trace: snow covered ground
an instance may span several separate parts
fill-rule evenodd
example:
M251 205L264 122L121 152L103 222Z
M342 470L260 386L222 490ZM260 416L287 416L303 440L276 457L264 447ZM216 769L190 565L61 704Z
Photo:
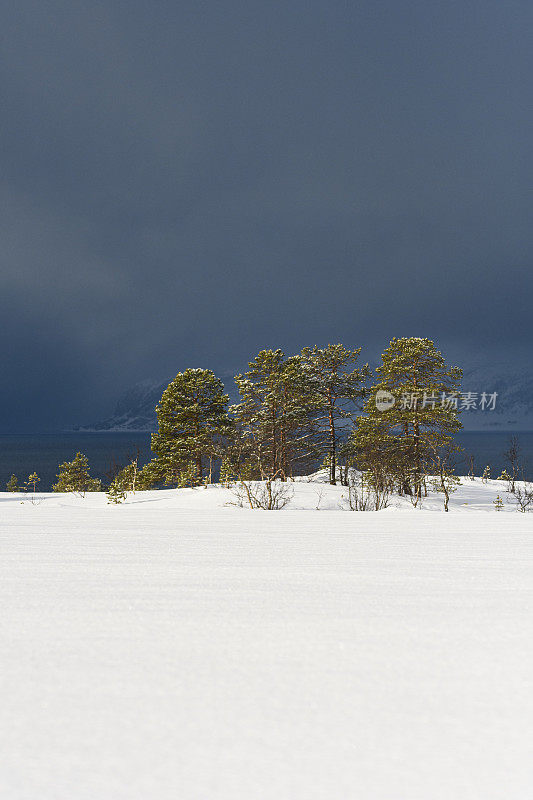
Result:
M0 493L0 681L0 796L9 800L227 800L375 800L520 800L533 797L533 514L496 512L492 502L497 492L507 501L503 483L464 480L445 515L440 496L426 499L422 510L413 510L408 502L376 514L342 511L344 488L299 480L292 502L281 512L254 511L224 505L234 498L223 488L138 493L121 506L107 506L105 496L38 495L43 501Z

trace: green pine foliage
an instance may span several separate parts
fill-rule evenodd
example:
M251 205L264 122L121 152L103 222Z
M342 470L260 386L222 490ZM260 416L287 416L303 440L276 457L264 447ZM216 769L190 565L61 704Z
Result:
M152 488L162 480L161 475L154 461L152 461L144 466L144 467L137 472L136 487L136 491L144 491Z
M302 356L286 357L281 349L261 351L249 365L249 370L243 375L237 375L235 379L240 396L240 402L231 408L235 429L240 440L240 449L233 444L233 453L240 456L240 462L232 466L239 472L245 471L250 478L284 480L302 471L315 462L321 450L319 428L316 421L317 397L317 384Z
M6 484L6 491L13 493L19 493L26 490L25 488L19 486L17 477L13 473L10 478Z
M491 474L490 466L488 465L487 465L484 470L482 477L482 482L485 483L489 480L490 480Z
M100 479L91 477L88 459L84 454L77 452L73 460L69 462L65 462L59 465L59 471L57 475L57 481L52 488L54 492L70 492L84 494L87 492L94 492L101 491L102 487Z
M32 472L28 477L25 483L27 489L32 489L35 494L37 486L40 481L40 479L36 472Z
M256 459L253 454L253 442L234 417L225 439L223 452L220 465L220 482L229 488L238 481L250 481L260 477Z
M222 455L223 439L230 427L227 411L228 399L222 382L210 369L188 369L177 375L164 392L156 409L159 431L152 435L152 451L157 455L146 474L169 485L182 486L198 486L211 479L212 461Z
M352 421L364 394L364 386L370 375L368 364L356 367L362 349L347 350L342 344L329 344L324 348L304 348L300 354L314 381L313 391L316 408L315 413L319 428L327 444L326 458L330 484L336 485L339 442L339 433L345 430L347 421Z
M147 488L147 475L146 471L142 476L142 471L138 469L138 459L134 458L115 475L106 493L108 501L108 503L118 504L126 500L128 493L132 493Z
M126 500L127 494L125 490L121 488L113 481L110 485L106 493L108 503L115 504L120 504Z
M359 468L376 470L391 477L405 494L421 498L425 476L436 453L450 444L453 436L461 427L452 398L457 396L462 372L458 368L448 366L431 340L418 338L394 338L383 355L382 363L376 370L378 380L371 390L362 416L357 418L355 430L349 442L348 453ZM389 393L395 402L388 409L380 410L376 404L378 393Z
M107 492L109 502L123 502L128 493L163 486L200 486L211 482L220 467L220 480L227 485L258 480L282 482L315 469L320 462L328 469L330 483L349 484L349 465L363 471L365 484L380 498L387 498L395 488L410 496L415 505L421 500L431 466L437 465L439 491L444 491L446 507L456 482L448 458L457 448L453 446L453 434L460 429L457 406L461 370L448 366L431 340L416 338L392 339L376 372L377 379L372 389L365 388L371 374L367 364L359 364L361 348L349 349L339 343L303 348L300 354L287 357L281 349L262 350L249 365L248 371L235 377L240 400L229 409L223 383L208 369L186 369L167 386L157 407L158 431L152 435L153 460L139 470L136 459L115 474ZM78 452L73 461L61 464L54 492L100 491L100 481L90 477L87 457ZM376 405L376 396L386 392L393 401L384 409ZM7 487L14 491L18 480L13 475ZM347 430L355 423L352 434L346 442ZM356 417L365 398L364 414Z
M500 511L503 509L504 505L502 498L498 494L497 496L493 502L496 511Z
M108 502L117 503L121 502L126 499L128 492L134 493L140 488L139 483L139 479L138 460L135 458L118 472L113 479L107 491Z

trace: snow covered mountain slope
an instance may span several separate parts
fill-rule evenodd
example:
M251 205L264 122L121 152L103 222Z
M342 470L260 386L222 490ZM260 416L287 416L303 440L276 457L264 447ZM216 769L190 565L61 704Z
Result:
M515 365L503 362L488 365L484 364L464 371L462 386L464 391L490 394L498 392L495 411L467 411L461 415L461 420L466 430L533 430L533 367L531 363L525 364L523 369L517 369Z
M497 485L466 481L453 498L453 511L393 509L378 513L354 513L338 509L342 489L302 480L295 485L294 501L278 514L225 506L231 495L222 488L138 493L121 506L107 506L104 495L46 495L40 505L3 493L0 523L0 636L1 796L13 800L93 800L99 798L118 800L325 800L353 798L368 800L520 800L531 796L533 723L533 541L532 514L496 513L491 506Z
M493 364L487 364L465 369L462 386L463 391L477 393L478 399L483 391L487 394L498 393L495 411L472 410L461 413L461 420L466 430L533 430L533 369L529 364L522 370L503 362ZM155 408L168 382L145 380L132 387L119 398L114 413L108 418L93 424L79 427L79 431L155 431L157 427ZM231 392L234 383L228 379L227 391ZM234 391L232 401L236 400Z
M89 432L94 431L155 431L157 427L155 408L161 398L163 392L169 381L164 382L148 380L144 380L136 384L125 392L118 400L113 414L109 417L96 423L80 426L77 430Z

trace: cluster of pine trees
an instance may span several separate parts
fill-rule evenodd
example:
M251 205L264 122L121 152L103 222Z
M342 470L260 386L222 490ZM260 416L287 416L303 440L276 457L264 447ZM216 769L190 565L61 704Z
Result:
M69 462L60 463L56 482L51 489L55 492L71 492L83 495L87 492L97 492L103 490L101 479L91 477L88 457L78 451L73 460ZM33 471L23 485L19 485L16 475L12 474L6 485L7 491L17 493L31 490L35 493L41 478Z
M166 389L156 410L159 430L152 437L152 449L156 457L138 473L142 485L196 486L213 480L213 465L220 465L220 480L226 482L241 480L285 480L324 464L328 467L330 484L347 480L347 468L352 465L365 472L375 487L396 485L399 491L419 499L425 489L425 476L437 467L444 491L451 481L454 446L453 435L461 427L456 406L439 403L405 405L400 398L423 393L438 398L459 392L460 369L448 366L431 340L418 338L392 339L376 371L377 379L371 386L372 373L368 365L359 363L361 348L349 349L339 344L304 349L298 354L287 357L281 350L261 350L244 374L235 376L240 400L231 407L222 382L210 370L190 369L178 374ZM394 397L394 405L383 412L376 405L376 393L385 391Z
M240 401L231 406L222 382L210 370L190 369L178 374L165 391L156 409L159 431L151 437L155 459L141 471L156 482L176 486L195 486L212 480L214 464L220 464L220 479L224 482L242 479L255 480L284 480L308 471L326 458L332 483L336 482L339 441L346 422L354 417L365 394L365 385L371 372L367 365L358 366L360 349L350 350L339 344L321 348L305 348L300 354L287 357L280 349L260 351L246 372L235 377Z
M158 432L152 435L153 460L139 470L136 458L116 473L107 491L111 502L120 502L127 492L159 486L193 487L212 482L216 476L224 483L258 480L283 481L326 465L331 484L348 483L348 469L351 465L364 473L367 486L380 496L394 488L417 501L425 490L426 475L438 475L446 500L453 489L453 454L457 449L452 436L461 427L454 404L406 404L401 398L425 393L434 397L457 394L462 371L448 365L431 340L418 338L393 339L383 355L374 380L368 364L360 364L361 348L349 349L341 344L303 349L299 354L288 356L280 350L262 350L248 366L248 371L235 377L239 400L231 406L222 381L209 369L188 369L178 374L166 389L157 407ZM87 458L79 452L72 461L61 464L54 491L90 492L103 489L100 480L90 476ZM377 393L391 395L395 401L384 411L376 405Z

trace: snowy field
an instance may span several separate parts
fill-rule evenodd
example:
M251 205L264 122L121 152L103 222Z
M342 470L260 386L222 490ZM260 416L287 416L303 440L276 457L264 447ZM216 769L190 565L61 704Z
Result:
M529 800L533 795L533 514L495 511L492 501L498 492L507 503L504 483L464 480L445 515L441 497L431 496L418 511L407 502L379 513L342 511L344 489L300 480L290 505L280 512L253 511L225 505L233 497L223 488L138 493L121 506L107 506L105 496L39 495L34 505L27 497L0 493L1 598L0 796L6 800L418 800Z

